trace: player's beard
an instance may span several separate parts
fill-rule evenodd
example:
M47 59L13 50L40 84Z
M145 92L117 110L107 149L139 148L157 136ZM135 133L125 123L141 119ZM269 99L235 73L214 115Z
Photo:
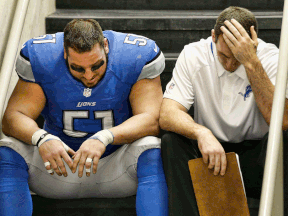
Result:
M75 79L77 81L82 83L85 87L92 88L96 86L104 77L106 73L108 65L108 59L109 61L108 55L104 49L106 60L106 69L103 75L99 81L93 86L89 86L89 87L84 84L81 80L73 76L73 74L71 72L69 65L68 56L65 60L65 62L68 69L73 79Z

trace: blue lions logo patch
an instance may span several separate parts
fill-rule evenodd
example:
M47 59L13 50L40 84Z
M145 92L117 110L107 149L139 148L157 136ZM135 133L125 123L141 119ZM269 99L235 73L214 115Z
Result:
M246 90L245 88L245 93L244 94L241 92L237 93L243 96L244 97L244 101L246 101L246 97L247 99L250 95L250 94L252 91L251 85L247 85Z

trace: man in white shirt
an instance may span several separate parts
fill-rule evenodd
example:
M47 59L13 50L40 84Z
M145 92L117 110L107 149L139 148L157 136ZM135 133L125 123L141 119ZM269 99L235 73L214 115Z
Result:
M173 71L173 77L167 85L160 113L160 125L162 129L169 131L162 138L162 156L169 194L169 209L170 215L199 215L188 167L188 160L201 157L209 169L214 169L214 175L225 175L227 163L225 152L236 152L239 156L246 192L248 197L260 198L267 143L268 131L270 120L277 69L279 52L275 45L266 43L257 37L257 22L253 14L247 9L236 7L230 7L221 12L211 33L211 37L186 45L179 56ZM283 130L288 129L288 94L286 94L285 108L283 122ZM194 108L194 120L187 112L193 104Z

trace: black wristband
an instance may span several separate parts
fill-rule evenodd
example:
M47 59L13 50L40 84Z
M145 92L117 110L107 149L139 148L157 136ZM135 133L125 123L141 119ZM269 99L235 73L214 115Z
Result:
M38 145L43 138L49 134L50 133L44 133L46 134L42 134L36 144L38 146L36 147L40 147Z

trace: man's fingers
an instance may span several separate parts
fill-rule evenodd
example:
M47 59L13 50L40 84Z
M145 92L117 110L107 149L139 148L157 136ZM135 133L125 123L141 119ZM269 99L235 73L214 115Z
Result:
M74 150L69 147L69 148L67 152L69 155L74 156L76 152Z
M207 164L208 162L208 154L202 154L203 158L203 162Z
M221 154L221 168L220 175L224 176L223 175L225 174L227 166L227 161L225 152Z
M72 160L67 153L68 152L63 152L61 155L61 156L67 164L72 171L73 168L73 161Z
M231 43L233 42L228 38L226 34L223 33L223 38L227 45L231 50L235 47L234 44L235 43ZM235 37L234 39L236 40ZM223 28L225 28L224 26ZM221 28L222 30L222 27ZM227 29L226 30L227 32Z
M50 160L51 165L53 169L57 174L57 175L62 176L62 174L60 170L59 171L58 166L55 160Z
M234 23L233 24L227 20L224 22L224 23L230 31L225 32L228 36L229 37L229 39L233 40L233 38L237 39L239 39L243 36L242 35L237 28L233 25ZM234 37L230 39L230 34L229 36L228 33L228 32ZM231 32L232 32L232 34L230 33Z
M247 32L244 28L237 20L233 19L231 19L231 23L235 26L238 32L244 37L248 37L250 38L249 34Z
M214 154L210 154L209 157L209 163L208 167L209 169L213 169L215 165L215 158Z
M257 47L255 47L257 50L258 42L258 38L257 33L254 26L251 26L250 29L253 42L254 40L254 45Z
M96 174L98 165L99 159L98 157L94 157L93 162L93 173Z
M215 158L214 174L214 175L218 175L220 171L221 165L220 155L218 153Z
M92 157L91 155L87 157L85 164L86 172L86 176L89 177L91 173L91 168L92 162L93 160L92 159L93 155Z
M81 178L83 174L84 167L86 160L87 156L82 154L78 165L79 165L78 174L79 177Z
M56 159L56 164L57 162L58 167L63 175L66 177L67 177L67 173L65 165L63 162L61 157L60 157Z
M73 156L74 158L72 169L72 173L75 173L80 159L81 155L81 153L78 153Z
M46 169L49 174L53 175L54 173L52 169L51 164L49 161L45 161L47 162L44 162L44 165Z

